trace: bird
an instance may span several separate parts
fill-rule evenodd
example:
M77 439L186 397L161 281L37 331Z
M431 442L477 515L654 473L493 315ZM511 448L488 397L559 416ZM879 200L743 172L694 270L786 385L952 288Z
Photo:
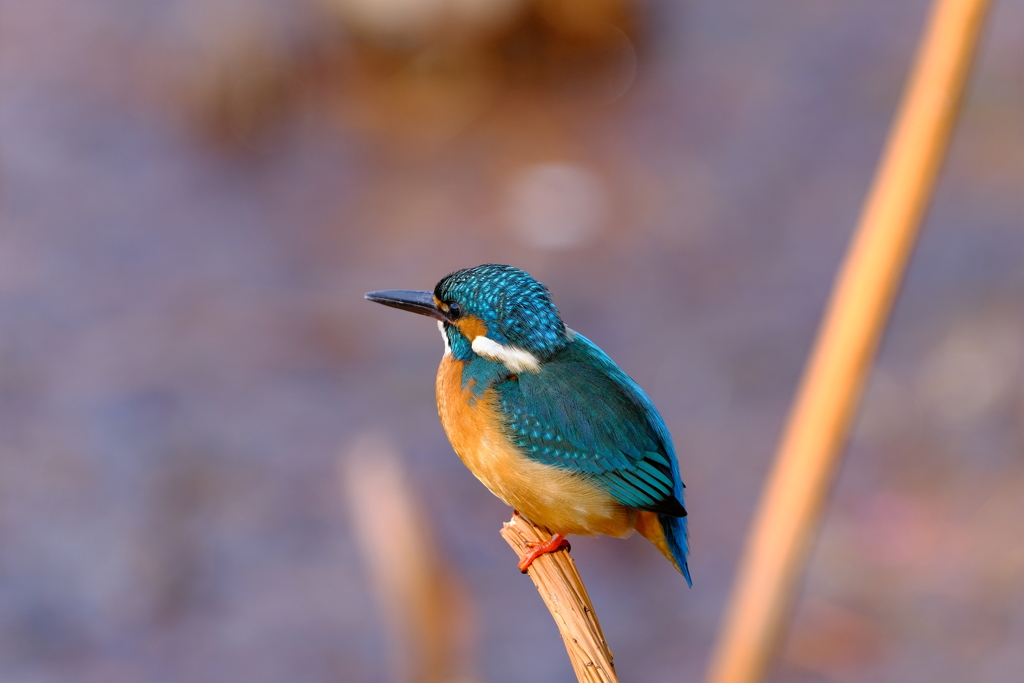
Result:
M597 344L565 325L546 287L523 270L504 264L486 264L453 272L439 281L433 290L387 290L365 293L366 300L435 318L444 340L444 352L435 381L439 417L453 449L476 478L519 515L551 532L550 540L535 544L518 565L524 574L536 557L568 547L567 535L605 535L625 538L635 530L652 542L692 586L688 562L688 521L679 469L669 429L648 396Z

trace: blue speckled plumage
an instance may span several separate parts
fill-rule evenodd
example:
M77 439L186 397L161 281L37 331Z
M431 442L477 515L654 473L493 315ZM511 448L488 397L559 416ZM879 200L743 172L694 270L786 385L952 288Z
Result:
M683 504L683 489L671 437L660 415L643 391L600 349L588 339L566 328L544 285L519 269L504 265L489 264L455 272L440 281L432 293L397 291L371 293L368 298L390 305L433 316L441 320L451 357L459 364L459 379L467 406L493 404L503 436L525 458L553 471L565 472L596 487L625 509L655 515L664 537L663 543L649 531L643 532L671 558L690 584L688 565L687 514ZM528 362L522 372L510 368L521 354ZM491 352L475 345L483 336ZM487 484L499 495L500 484Z
M440 301L458 301L464 311L480 318L487 327L489 337L502 344L506 344L527 350L544 360L567 344L568 338L561 317L551 301L546 287L521 270L506 265L487 264L473 268L457 271L442 279L435 288L434 295ZM462 353L457 353L454 345L452 350L461 361L469 359L468 346L456 339Z
M509 434L530 456L543 462L594 476L624 504L636 509L682 512L681 505L675 500L672 464L674 457L667 433L659 433L660 417L640 389L598 347L578 333L572 342L545 363L543 373L519 375L518 380L500 383L497 388L508 420Z

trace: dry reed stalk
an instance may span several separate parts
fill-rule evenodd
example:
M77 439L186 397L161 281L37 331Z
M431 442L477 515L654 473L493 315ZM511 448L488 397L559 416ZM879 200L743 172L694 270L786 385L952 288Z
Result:
M438 549L431 520L416 503L417 493L410 484L404 463L392 442L382 435L365 434L355 440L341 460L342 485L355 534L390 635L392 679L404 683L445 683L474 680L472 621L470 601L456 574Z
M707 678L708 683L753 683L762 679L781 637L853 416L950 139L961 98L989 4L988 0L935 0L900 107L846 259L838 275L826 315L807 367L754 521Z
M613 656L609 650L595 612L584 585L568 552L562 550L540 556L531 565L527 572L552 615L562 637L579 683L619 683L612 661ZM510 521L504 524L501 534L521 559L530 551L526 543L547 541L552 534L547 530L533 525L516 514Z

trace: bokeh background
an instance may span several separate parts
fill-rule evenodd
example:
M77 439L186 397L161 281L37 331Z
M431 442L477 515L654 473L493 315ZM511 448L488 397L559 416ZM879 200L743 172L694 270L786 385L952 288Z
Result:
M625 681L700 681L748 523L832 280L865 193L926 14L926 2L433 0L5 0L0 5L0 676L6 683L159 681L234 682L423 680L396 636L366 527L392 495L366 466L376 452L406 488L453 596L457 664L448 681L570 681L572 673L552 621L497 530L510 511L474 480L450 450L435 414L432 377L443 347L432 322L364 302L363 291L430 287L451 270L486 262L517 264L548 285L567 322L604 347L652 396L675 435L691 513L693 590L644 540L574 539L572 546ZM1024 2L997 1L947 165L893 318L773 681L1012 682L1024 677Z

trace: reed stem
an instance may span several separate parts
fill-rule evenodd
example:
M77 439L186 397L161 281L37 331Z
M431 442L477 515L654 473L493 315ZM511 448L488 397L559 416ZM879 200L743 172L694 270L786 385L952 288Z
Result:
M753 683L762 680L782 635L862 391L944 157L989 4L988 0L936 0L933 4L904 95L847 255L839 272L829 304L756 513L706 681L710 683Z
M612 661L614 657L609 650L592 604L574 562L566 549L540 556L532 563L527 572L552 615L562 637L579 683L619 683ZM516 515L502 527L501 534L521 559L530 551L526 543L547 541L552 535L548 530L533 525L520 516Z

